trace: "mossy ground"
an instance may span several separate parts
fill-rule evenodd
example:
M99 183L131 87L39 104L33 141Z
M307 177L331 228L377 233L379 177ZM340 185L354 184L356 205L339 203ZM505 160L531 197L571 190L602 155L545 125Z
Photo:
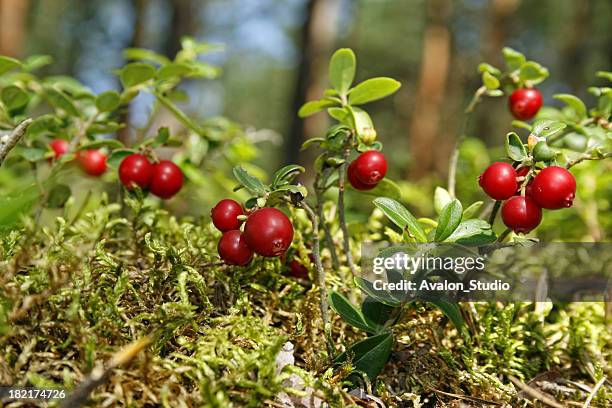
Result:
M158 406L175 407L282 406L276 398L281 393L315 396L333 406L366 405L367 401L349 395L342 387L351 366L330 368L320 321L318 291L309 283L289 278L280 260L256 259L249 268L235 268L219 265L215 250L218 234L207 220L178 220L167 213L128 198L125 209L104 199L92 210L78 211L69 208L46 228L38 228L30 218L21 229L2 233L0 252L0 351L0 383L19 385L75 387L97 364L108 362L113 354L137 338L152 336L154 342L132 362L115 370L106 383L91 395L92 406ZM612 335L603 303L538 304L530 303L497 304L480 303L462 305L473 335L470 340L463 339L440 312L423 304L414 305L394 329L397 341L389 363L374 383L361 384L367 393L376 394L387 406L483 406L486 401L524 407L511 377L562 400L581 404L588 396L587 390L604 377L611 378ZM365 335L351 328L332 313L334 338L338 352ZM328 284L354 300L359 297L347 270L328 271ZM286 341L295 345L294 362L278 372L276 358ZM610 406L612 395L609 382L605 382L590 406ZM295 246L303 259L306 226L298 215ZM301 378L305 386L296 391L286 384L293 374Z

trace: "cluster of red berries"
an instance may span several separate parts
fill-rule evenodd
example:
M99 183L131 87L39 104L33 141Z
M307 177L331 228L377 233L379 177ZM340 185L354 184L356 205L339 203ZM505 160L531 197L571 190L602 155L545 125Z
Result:
M511 112L516 119L523 120L530 120L538 113L543 103L543 99L539 90L535 88L519 88L512 93L509 99L509 107Z
M123 159L119 168L119 177L124 186L130 190L137 186L144 190L148 190L153 194L163 199L169 199L181 190L184 181L183 174L177 165L168 160L162 160L156 163L151 163L147 157L141 154L130 154ZM103 174L107 168L107 155L97 148L87 150L81 150L76 153L77 164L86 174L97 177ZM54 153L54 159L57 160L69 151L69 142L63 139L55 139L50 142L50 147Z
M540 224L542 217L542 209L552 210L571 207L575 196L576 188L576 181L572 174L565 168L556 166L550 166L543 169L525 186L525 194L521 194L517 178L526 176L529 172L529 168L522 168L517 172L512 165L502 162L495 162L488 167L479 178L479 183L487 195L496 200L506 200L502 206L502 218L505 225L516 233L528 233Z
M146 156L139 154L130 154L124 158L119 167L119 177L124 186L128 189L132 189L137 186L144 190L148 189L153 194L163 199L167 199L172 197L179 192L182 187L184 180L182 170L175 164L168 160L161 160L156 163L151 163Z
M293 239L294 233L292 223L284 213L275 208L267 207L258 209L250 213L244 222L243 232L239 231L246 215L244 210L238 202L230 199L223 199L211 210L211 216L214 226L223 233L217 247L220 257L226 264L244 266L250 263L254 253L267 257L275 257L282 256L289 247Z
M370 150L361 154L348 166L347 175L349 181L353 188L363 191L370 190L376 187L379 182L385 177L387 170L387 162L384 155L380 152L375 150Z

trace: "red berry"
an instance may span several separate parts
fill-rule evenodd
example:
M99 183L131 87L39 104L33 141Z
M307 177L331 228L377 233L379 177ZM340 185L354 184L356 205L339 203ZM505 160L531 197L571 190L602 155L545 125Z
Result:
M285 252L292 242L293 236L293 227L288 217L278 209L274 208L262 208L250 214L245 224L244 233L246 241L250 248L260 255L271 257L280 256Z
M309 277L308 273L308 269L296 259L293 259L289 264L289 266L290 276L301 279L307 280Z
M106 171L106 166L107 156L99 150L95 149L93 150L82 150L77 153L78 164L83 171L89 175L94 176L99 176Z
M363 191L370 190L376 187L377 184L370 184L370 185L363 183L356 177L355 168L355 160L348 166L347 173L347 177L349 182L354 189Z
M495 162L490 165L481 175L479 178L479 184L488 196L496 200L504 200L514 195L517 190L518 186L516 179L517 175L516 171L510 164L502 162Z
M126 188L131 189L137 185L142 189L146 189L150 184L153 173L154 166L150 163L146 156L139 154L130 154L123 159L119 168L119 177L121 181Z
M50 142L49 147L53 150L54 154L54 159L57 160L62 156L68 152L69 148L69 142L63 139L54 139Z
M175 195L181 188L183 184L183 174L180 168L172 162L168 160L162 160L153 166L153 173L149 188L153 194L163 199L168 199Z
M527 196L514 196L506 201L502 206L502 218L505 225L517 233L528 233L540 224L542 217L542 212L540 208L532 198Z
M211 216L213 223L217 229L223 232L231 230L235 230L240 228L242 221L238 220L237 217L244 214L243 209L239 203L230 199L222 199L211 211Z
M535 88L519 88L512 93L509 99L509 107L511 112L516 119L523 120L528 120L534 117L542 106L543 100L542 96L539 90Z
M533 181L531 194L533 198L540 207L551 210L570 207L572 206L576 190L576 181L572 174L565 168L556 166L550 166L540 171Z
M251 260L253 256L253 252L246 243L243 234L238 230L231 230L224 233L218 243L217 249L220 256L225 263L229 265L236 265L243 266L248 264Z
M354 171L355 177L364 184L371 185L378 183L385 177L387 170L387 163L385 157L381 152L375 150L371 150L363 153L358 156L353 163L355 164Z

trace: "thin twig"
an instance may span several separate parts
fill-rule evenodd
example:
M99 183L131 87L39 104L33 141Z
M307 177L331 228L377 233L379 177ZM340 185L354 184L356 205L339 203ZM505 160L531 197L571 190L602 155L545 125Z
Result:
M353 275L357 274L350 249L350 238L346 222L345 215L344 195L345 187L345 178L348 160L350 153L350 148L346 147L343 155L344 161L339 170L340 171L338 185L339 189L338 196L338 203L339 221L343 234L343 245L347 260L348 265Z
M585 154L576 159L569 162L566 166L567 170L574 166L584 161L591 160L603 160L612 157L612 153L608 152L601 155L595 156L592 154Z
M13 131L7 134L0 136L0 166L1 166L8 154L17 144L26 132L28 127L28 126L34 121L30 118L23 120Z
M555 400L545 395L539 391L525 384L513 376L509 376L510 381L516 386L524 392L533 398L538 400L545 404L555 408L564 408L564 406L559 403Z
M492 227L495 220L496 216L500 208L502 202L499 200L495 201L495 202L488 220L488 222Z
M327 297L328 296L326 287L325 272L322 265L320 255L320 244L318 234L319 230L318 225L318 219L315 213L312 209L306 202L302 201L299 206L306 211L311 221L313 230L313 255L317 272L317 279L319 288L321 316L322 318L327 345L329 358L332 359L334 355L334 345L331 332L331 326L329 320L329 307Z
M98 117L99 112L95 112L92 116L82 123L82 126L77 134L71 141L69 145L68 152L73 152L76 148L81 139L86 136L88 130Z
M427 387L432 391L437 394L438 394L459 399L473 402L477 402L483 404L493 405L498 406L502 406L503 404L498 402L480 398L476 397L472 397L458 394L450 393L439 390L432 387Z
M321 175L317 174L314 187L315 191L316 201L316 211L323 229L325 241L328 248L331 254L332 264L334 270L338 270L340 265L336 248L332 239L331 232L329 226L325 221L323 209L322 190L319 185L320 181L320 176Z
M593 388L589 396L585 402L583 406L583 408L588 408L591 402L598 392L606 380L606 376L603 376L597 383Z
M505 239L512 231L511 229L507 228L500 234L496 242L500 243L504 241Z

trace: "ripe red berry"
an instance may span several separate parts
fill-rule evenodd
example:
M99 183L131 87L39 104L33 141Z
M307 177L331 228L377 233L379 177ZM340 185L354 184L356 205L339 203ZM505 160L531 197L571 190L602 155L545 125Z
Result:
M516 171L510 164L502 162L495 162L490 165L481 175L479 178L479 184L488 196L496 200L504 200L514 195L517 190L518 186L516 179L517 175Z
M168 199L175 195L181 188L183 184L183 174L180 168L172 162L168 160L162 160L153 166L153 173L149 187L151 193L163 199Z
M85 150L79 151L77 155L78 163L80 167L83 171L89 175L94 176L99 176L106 171L106 167L107 156L99 150L95 149L93 150Z
M355 160L348 166L347 173L347 177L349 182L354 189L363 191L370 190L376 187L377 183L369 185L361 182L356 176L355 169Z
M572 174L565 168L556 166L550 166L540 171L534 179L532 184L531 195L538 205L543 208L552 210L557 209L571 207L575 198L576 186L576 181Z
M294 259L289 263L289 268L290 276L301 279L306 280L309 278L308 271L308 269L301 263L298 260Z
M515 196L505 201L502 207L502 218L505 225L517 233L528 233L540 224L542 217L542 212L540 208L532 198L528 196Z
M364 184L369 185L375 184L381 181L385 177L387 170L387 163L385 157L381 152L375 150L371 150L360 154L354 162L354 173L356 178Z
M244 233L246 241L250 248L260 255L271 257L280 256L285 252L292 242L293 236L293 227L288 217L278 209L274 208L261 208L250 214L245 224Z
M68 152L69 148L69 142L63 139L53 139L49 144L50 148L53 150L54 154L54 159L57 160L62 156Z
M146 156L139 154L130 154L123 159L119 168L119 177L124 186L129 189L133 189L137 185L142 189L146 189L149 185L152 179L154 166L150 163Z
M542 106L543 100L542 96L539 90L535 88L519 88L512 93L509 99L509 107L511 112L516 119L523 120L528 120L534 117Z
M243 266L248 264L251 260L253 256L253 252L246 243L244 236L239 230L232 230L224 233L218 243L217 249L220 256L225 263L229 265L236 265Z
M231 230L235 230L240 228L242 221L238 220L237 217L244 214L243 209L239 203L230 199L223 199L217 203L217 204L211 211L211 216L213 223L217 229L223 232Z

